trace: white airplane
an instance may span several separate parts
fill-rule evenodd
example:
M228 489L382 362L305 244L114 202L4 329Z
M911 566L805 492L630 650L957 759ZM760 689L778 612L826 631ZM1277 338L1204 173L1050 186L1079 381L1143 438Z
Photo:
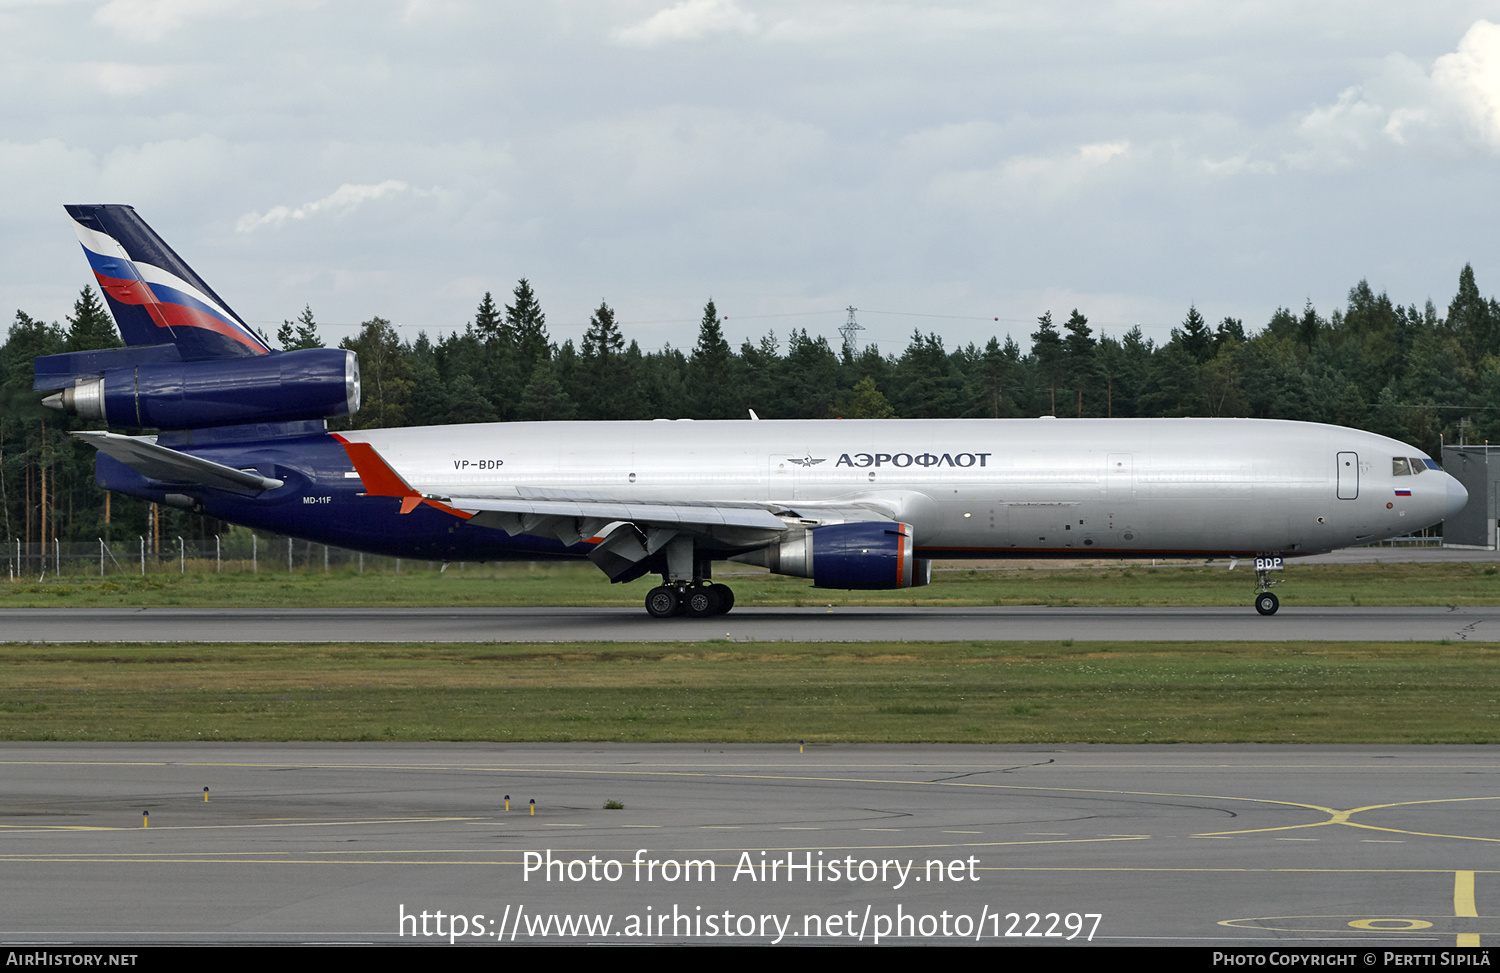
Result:
M37 358L35 388L57 391L46 404L117 426L161 429L156 436L77 433L100 449L95 474L103 487L249 526L372 553L441 561L588 558L615 583L660 574L645 603L652 616L723 614L733 606L732 590L710 580L713 560L745 561L828 588L893 589L928 584L932 559L1224 557L1255 561L1257 611L1268 616L1279 608L1269 575L1286 559L1375 541L1432 525L1464 507L1467 491L1421 450L1369 432L1312 423L1242 419L823 420L494 423L327 433L325 419L359 408L359 372L353 352L330 349L274 353L126 206L68 206L67 210L128 347Z

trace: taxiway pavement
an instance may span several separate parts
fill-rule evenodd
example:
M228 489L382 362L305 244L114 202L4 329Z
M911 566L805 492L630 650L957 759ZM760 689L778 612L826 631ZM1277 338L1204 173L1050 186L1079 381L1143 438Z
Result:
M924 942L1070 945L1096 944L1450 946L1500 942L1499 747L1018 746L713 746L557 745L168 745L0 744L0 861L7 892L0 904L0 936L7 944L308 942L507 943L773 943Z

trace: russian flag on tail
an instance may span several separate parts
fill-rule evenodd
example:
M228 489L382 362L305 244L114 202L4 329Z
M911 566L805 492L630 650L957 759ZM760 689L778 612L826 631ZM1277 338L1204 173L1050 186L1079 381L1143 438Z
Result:
M127 345L175 344L184 360L222 359L266 354L272 350L230 308L128 205L70 205L65 208Z

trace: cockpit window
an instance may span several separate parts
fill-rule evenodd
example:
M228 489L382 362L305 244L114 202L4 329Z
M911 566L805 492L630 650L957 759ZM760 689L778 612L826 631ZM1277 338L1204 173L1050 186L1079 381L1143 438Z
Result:
M1410 463L1413 475L1422 473L1427 468L1421 458L1409 458L1409 463Z
M1441 471L1441 468L1437 462L1429 458L1422 458L1421 463L1428 469Z
M1393 476L1401 476L1412 475L1412 470L1408 458L1397 457L1393 459Z

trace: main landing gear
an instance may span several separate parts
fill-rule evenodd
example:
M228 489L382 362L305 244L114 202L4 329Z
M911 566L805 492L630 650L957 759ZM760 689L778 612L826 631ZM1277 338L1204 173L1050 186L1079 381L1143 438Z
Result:
M701 582L692 584L683 583L665 584L652 589L646 597L645 606L648 613L654 618L664 618L680 615L701 618L727 614L735 604L732 589L725 585Z

